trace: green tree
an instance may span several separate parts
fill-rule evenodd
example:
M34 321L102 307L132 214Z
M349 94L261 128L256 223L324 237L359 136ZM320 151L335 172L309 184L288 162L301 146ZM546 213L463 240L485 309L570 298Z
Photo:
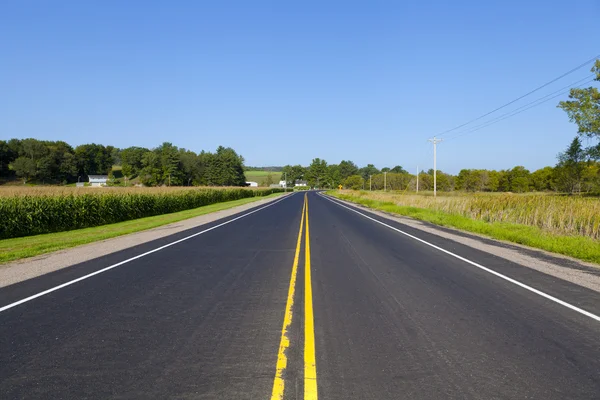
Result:
M136 177L140 172L143 167L142 161L143 155L151 150L145 149L147 148L137 147L134 146L121 150L120 155L123 175L132 179Z
M476 170L466 169L462 169L459 173L456 179L457 189L461 190L473 192L479 189L478 175Z
M180 148L178 157L179 157L182 175L183 175L183 183L185 186L198 185L201 179L200 178L201 170L200 163L200 159L198 155L192 151Z
M245 186L246 179L244 173L244 168L243 166L244 160L242 156L237 154L232 148L226 148L222 146L219 146L216 153L216 156L222 169L220 174L221 178L221 184L225 186Z
M529 179L530 173L527 169L522 166L516 166L509 172L510 190L513 192L521 193L529 191Z
M98 174L103 175L107 175L112 168L113 164L112 152L114 148L113 146L105 146L93 143L91 144L86 144L78 146L75 150L75 155L77 159L79 175L94 175Z
M559 162L556 167L557 171L557 177L559 189L563 191L567 191L573 193L581 190L581 184L583 172L585 168L586 153L583 148L579 137L575 137L565 152L559 154L558 157Z
M402 174L405 174L409 173L405 170L404 170L402 166L396 165L398 166L393 167L390 171L390 172Z
M29 157L21 156L11 163L10 166L11 170L15 171L17 177L23 179L23 183L25 183L30 179L35 176L37 169L36 162Z
M341 180L344 180L350 176L358 174L359 169L358 168L355 163L349 160L342 160L339 164L339 175Z
M142 161L143 168L140 170L139 175L140 180L144 185L149 186L157 186L163 184L163 172L161 166L161 161L159 155L154 151L150 151L143 154Z
M359 175L352 175L345 179L343 183L344 188L349 189L355 190L359 190L363 188L364 183L364 179Z
M19 154L9 145L9 142L0 139L0 177L10 177L13 172L10 170L9 165L15 161Z
M568 101L561 101L558 106L566 112L571 122L575 122L578 127L578 133L594 139L600 139L600 93L598 89L594 87L586 88L571 88ZM596 60L595 64L591 70L596 74L595 81L600 81L600 60ZM587 152L594 157L600 156L600 145L587 148Z
M359 170L359 173L366 182L369 178L369 176L375 175L380 173L380 171L372 164L368 164L368 165L364 167Z
M332 164L327 166L327 170L326 185L331 188L334 188L341 184L343 180L341 176L340 169L339 165Z
M327 184L327 162L318 158L313 159L306 172L306 179L309 186L314 187L320 187Z
M531 175L531 185L535 191L548 191L553 190L554 183L553 185L554 168L549 166L534 171Z

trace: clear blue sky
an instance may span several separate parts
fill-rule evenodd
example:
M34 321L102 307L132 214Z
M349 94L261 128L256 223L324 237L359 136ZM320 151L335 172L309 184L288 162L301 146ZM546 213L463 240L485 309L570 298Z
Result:
M347 158L361 165L372 163L379 167L401 165L412 171L418 165L425 169L432 167L432 150L427 138L486 112L554 78L599 53L600 1L578 1L457 1L57 1L7 0L0 2L0 139L29 137L66 141L74 145L93 142L123 147L135 145L153 147L165 141L196 151L213 150L220 144L233 147L245 157L247 165L307 164L316 156L334 163ZM455 174L462 168L506 168L521 164L532 170L555 163L555 157L575 135L576 128L556 105L559 98L508 120L438 146L438 168ZM588 66L513 106L517 107L590 74Z

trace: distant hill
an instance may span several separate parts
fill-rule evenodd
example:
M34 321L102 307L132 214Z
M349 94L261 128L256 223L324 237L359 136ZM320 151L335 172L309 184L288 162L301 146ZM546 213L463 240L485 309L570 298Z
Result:
M282 166L266 166L264 167L244 167L244 170L247 171L263 171L280 172L284 169L283 168Z
M281 172L274 171L256 170L247 171L245 173L246 181L250 181L257 182L261 186L268 186L267 184L268 176L271 175L272 183L279 183L281 176Z

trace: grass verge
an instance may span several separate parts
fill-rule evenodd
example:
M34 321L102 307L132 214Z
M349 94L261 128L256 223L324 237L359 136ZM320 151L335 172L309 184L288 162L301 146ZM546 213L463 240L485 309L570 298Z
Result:
M247 198L209 205L193 209L156 216L143 218L112 224L63 232L46 234L10 239L0 240L0 264L20 259L39 255L84 244L150 229L198 216L254 202L263 199L274 198L284 193L276 193L267 196Z
M461 230L481 234L496 239L503 240L573 257L579 259L600 264L600 242L588 237L558 235L544 231L537 227L511 223L497 222L487 222L434 210L405 206L400 206L392 202L388 202L362 198L356 196L341 194L335 191L330 191L326 193L337 198L365 206L369 208L401 215L442 226L456 228Z

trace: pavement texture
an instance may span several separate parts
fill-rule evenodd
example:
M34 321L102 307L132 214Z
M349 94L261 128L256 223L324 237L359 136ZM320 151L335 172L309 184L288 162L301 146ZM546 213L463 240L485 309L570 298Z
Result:
M310 235L302 238L291 323L285 337L287 341L284 399L317 399L307 391L307 331L314 333L317 397L328 399L600 399L600 322L351 211L355 210L593 314L600 315L599 292L519 264L477 248L364 211L311 192L307 194ZM217 221L93 259L0 289L0 398L5 399L271 399L295 254L305 194L296 193L253 213L259 206ZM307 297L307 278L313 290ZM307 322L314 313L314 328Z

